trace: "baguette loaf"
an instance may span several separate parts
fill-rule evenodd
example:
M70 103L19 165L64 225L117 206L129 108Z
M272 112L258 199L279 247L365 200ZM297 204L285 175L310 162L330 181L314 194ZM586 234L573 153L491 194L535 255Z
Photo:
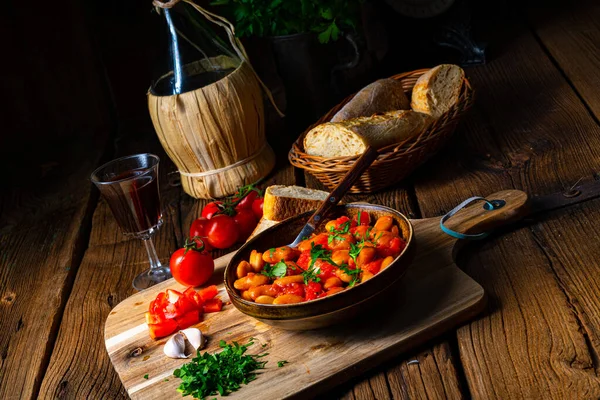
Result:
M281 221L295 215L318 208L321 203L326 199L329 194L325 191L317 190L296 186L290 186L274 185L267 188L265 192L263 210L263 217L268 220L277 221Z
M434 118L438 118L445 113L454 105L458 102L459 97L464 78L464 71L459 66L448 64L442 64L430 70L419 78L413 88L411 106L413 110L430 115Z
M371 116L378 113L382 113L395 110L406 110L410 109L410 102L405 94L401 83L393 79L381 79L370 84L358 92L342 109L337 112L331 120L331 122L338 122L364 116Z
M309 131L304 139L304 148L307 154L324 157L342 157L362 154L368 146L379 148L405 140L424 130L432 121L428 115L412 111L401 110L368 117L362 117L335 123L325 123L318 126Z

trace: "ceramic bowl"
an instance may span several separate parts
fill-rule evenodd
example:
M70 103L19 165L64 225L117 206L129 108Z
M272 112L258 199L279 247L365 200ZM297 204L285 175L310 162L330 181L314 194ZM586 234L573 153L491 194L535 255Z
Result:
M262 232L247 242L234 256L226 267L224 279L225 286L233 305L240 311L269 325L288 330L306 330L327 327L354 318L379 302L385 294L396 286L410 263L414 251L413 229L408 219L402 214L388 207L368 204L350 204L338 206L328 215L327 220L345 215L351 217L360 212L369 212L372 222L382 216L391 216L400 228L407 245L401 254L385 269L369 280L334 295L302 303L280 305L260 304L243 299L233 285L237 278L236 273L237 265L243 260L248 260L252 249L262 252L274 247L278 247L291 243L313 213L308 212L288 219ZM324 231L324 223L319 230Z

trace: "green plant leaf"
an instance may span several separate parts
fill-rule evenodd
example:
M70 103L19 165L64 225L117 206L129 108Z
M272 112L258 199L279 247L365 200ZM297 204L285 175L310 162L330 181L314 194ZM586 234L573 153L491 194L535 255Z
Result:
M331 20L334 18L332 9L330 8L324 8L326 9L321 9L320 14L324 19Z
M340 33L339 29L336 24L334 20L327 28L326 30L318 35L319 42L324 44L329 42L332 38L334 41L338 39L339 31Z

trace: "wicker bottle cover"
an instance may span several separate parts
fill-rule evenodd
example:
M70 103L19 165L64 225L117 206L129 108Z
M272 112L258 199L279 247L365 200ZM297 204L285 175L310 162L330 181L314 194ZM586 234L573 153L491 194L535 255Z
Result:
M152 3L164 12L170 32L173 61L173 70L162 76L153 84L148 93L149 112L161 144L179 170L184 191L195 198L217 198L235 193L239 187L258 180L267 175L274 166L275 156L265 137L263 101L261 85L272 103L271 94L257 76L249 62L242 43L235 37L233 27L227 20L203 9L189 0L173 0L165 4L156 0ZM216 36L198 46L190 34L178 29L171 17L175 12L200 14L209 21L225 29L233 50L226 49ZM179 60L178 48L183 45L190 46L197 51L196 61L184 64ZM217 43L221 54L201 48L210 45ZM168 93L160 92L165 86L173 89ZM186 80L195 86L186 88Z

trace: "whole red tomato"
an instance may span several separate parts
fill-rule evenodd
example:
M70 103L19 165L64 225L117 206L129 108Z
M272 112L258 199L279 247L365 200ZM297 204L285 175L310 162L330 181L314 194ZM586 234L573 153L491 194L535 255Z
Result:
M211 276L214 271L214 262L211 256L205 251L200 251L196 250L195 243L190 244L186 242L186 246L174 252L170 259L170 267L173 278L179 283L186 286L199 286L205 283Z
M191 225L189 235L192 240L197 237L201 239L205 250L210 250L212 249L210 245L207 240L205 232L206 224L209 220L203 217L201 217L193 221ZM201 242L200 244L198 240L196 245L201 246Z
M236 214L233 218L238 228L239 234L238 241L243 242L248 238L255 228L258 222L252 210L250 209L239 209Z
M202 211L201 216L208 219L211 219L214 214L220 211L220 207L219 206L223 203L220 201L209 202L206 206L205 205Z
M231 247L237 240L239 236L239 230L238 226L232 217L226 215L220 214L211 218L207 223L205 227L205 234L207 237L208 243L212 246L219 249L225 249Z
M258 192L254 190L251 190L236 206L237 211L238 210L243 209L252 209L253 204L254 200L258 197Z
M257 219L260 220L261 217L262 219L263 213L263 209L264 199L262 198L257 198L253 201L252 206L252 210Z

